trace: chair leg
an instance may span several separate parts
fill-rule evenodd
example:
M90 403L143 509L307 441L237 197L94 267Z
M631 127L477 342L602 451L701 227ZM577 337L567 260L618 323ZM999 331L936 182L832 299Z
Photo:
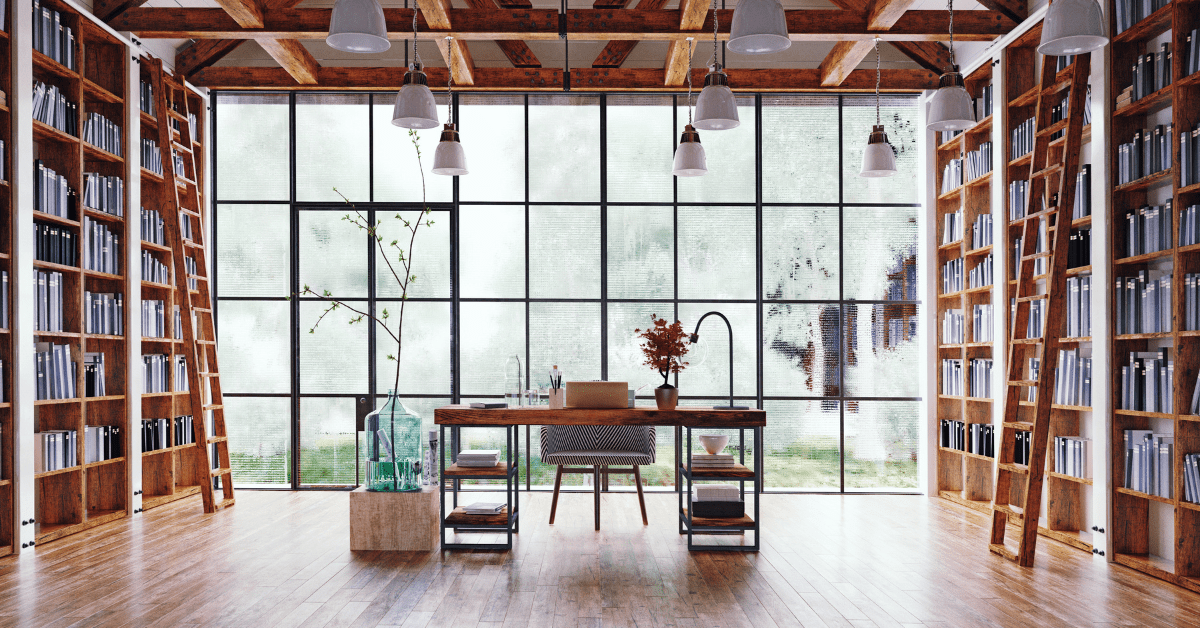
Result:
M638 465L633 465L633 473L635 480L642 517L644 525L648 525L648 520L646 508L644 500L643 490L639 467Z
M553 492L552 502L549 520L549 524L553 525L554 523L557 504L558 500L563 469L562 465L557 465L557 469L555 482Z
M596 532L600 530L600 468L597 464L594 468L594 498L595 528Z

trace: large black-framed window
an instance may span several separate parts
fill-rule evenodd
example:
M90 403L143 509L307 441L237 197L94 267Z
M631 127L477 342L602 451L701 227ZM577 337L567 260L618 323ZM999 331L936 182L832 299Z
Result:
M432 226L421 233L414 256L418 280L407 304L400 396L432 426L432 409L442 404L503 397L508 357L519 357L526 386L540 384L553 363L574 379L628 380L647 401L661 379L639 364L633 332L657 315L680 319L689 332L703 312L721 310L733 324L735 398L768 410L766 489L802 491L915 491L918 487L919 415L916 268L918 230L916 96L885 96L881 112L899 156L900 175L880 181L856 177L869 126L875 122L875 98L849 95L740 95L738 130L701 133L710 171L706 177L679 180L669 174L670 159L688 112L682 95L460 94L455 109L472 174L457 178L426 175ZM395 232L392 215L414 216L421 199L414 152L406 131L390 126L393 94L218 92L213 99L216 285L219 343L236 478L240 484L291 487L354 485L358 477L355 403L364 399L372 405L391 388L394 372L383 332L335 312L310 333L323 304L295 294L305 285L330 292L370 312L396 311L398 291L367 237L342 219L351 207ZM724 326L710 319L677 383L687 404L716 404L729 395L728 339ZM651 485L670 486L672 434L659 430L660 460L644 474ZM526 485L544 485L553 471L538 464L535 429ZM418 133L427 172L437 141L437 129ZM490 443L485 432L466 445Z

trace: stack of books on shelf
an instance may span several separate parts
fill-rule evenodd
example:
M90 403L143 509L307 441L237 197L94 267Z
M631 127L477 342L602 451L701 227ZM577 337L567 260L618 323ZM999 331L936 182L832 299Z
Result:
M1077 406L1091 406L1091 398L1092 358L1081 356L1079 347L1071 350L1060 349L1058 353L1058 364L1055 369L1055 386L1053 404Z
M1169 355L1169 349L1162 348L1155 352L1129 352L1129 365L1121 367L1121 384L1120 407L1124 410L1171 414L1175 411L1173 405L1174 391L1173 379L1175 364Z
M77 264L76 256L75 235L68 227L55 224L34 221L35 233L35 260L63 265L73 266Z
M103 397L107 395L106 387L105 368L105 357L103 353L93 353L89 352L84 355L84 365L85 397Z
M165 323L165 305L163 300L143 300L141 304L141 317L143 336L155 338L167 338Z
M715 454L701 453L693 453L691 456L691 468L695 470L708 469L720 469L733 468L735 465L734 455L730 453L719 453Z
M1132 101L1136 101L1146 97L1170 85L1172 81L1172 58L1170 42L1162 42L1158 51L1138 55L1136 63L1132 66Z
M1009 183L1008 192L1009 221L1015 220L1025 217L1028 213L1027 201L1028 189L1028 180L1014 180Z
M65 176L58 175L54 170L48 167L40 160L35 160L34 169L34 210L62 218L74 219L76 215L76 193L69 185Z
M144 168L160 176L163 174L163 167L161 155L159 148L155 140L142 137L141 163Z
M952 131L942 131L938 132L938 145L944 144L949 141L961 135L964 132L961 130L956 130Z
M992 272L993 264L993 257L991 253L983 258L969 271L968 280L968 287L973 289L993 285L993 276Z
M85 207L123 218L124 192L124 182L119 176L106 176L96 173L85 173L83 203Z
M942 362L941 394L948 396L963 396L963 359L943 359Z
M61 272L48 272L35 269L35 330L45 332L63 332L64 280Z
M1174 435L1167 433L1159 433L1148 430L1124 430L1124 487L1136 491L1169 499L1173 497L1173 467Z
M1127 30L1156 11L1168 5L1170 0L1115 0L1116 29L1118 34Z
M191 444L195 443L194 421L193 416L188 415L174 417L174 442L178 445Z
M122 156L121 127L101 114L89 112L84 123L82 139L93 146L118 156Z
M962 451L966 451L966 445L965 422L958 420L954 420L944 419L940 421L940 447Z
M991 383L993 364L993 360L989 358L976 358L970 360L969 369L969 396L973 398L992 398Z
M76 430L48 430L34 434L34 473L40 473L60 470L77 466Z
M963 211L961 208L955 212L947 213L943 218L943 231L941 244L944 245L959 241L963 238Z
M1183 324L1183 330L1192 331L1200 330L1200 274L1192 274L1190 273L1185 275L1184 287L1185 305L1185 313Z
M139 110L153 117L155 116L155 106L154 89L152 84L143 80L139 86Z
M143 250L141 255L142 259L142 280L162 284L169 284L171 280L169 267L164 263L160 261L149 251Z
M172 152L172 158L175 176L186 177L186 171L183 158L173 149Z
M153 451L166 448L171 446L168 440L168 431L170 423L169 419L163 418L155 419L143 419L141 422L141 450L144 452Z
M949 309L944 312L942 319L942 335L941 333L942 344L960 344L964 342L964 317L962 309Z
M963 278L963 272L964 262L963 258L956 258L945 263L942 267L942 294L949 294L960 291L964 289Z
M1035 127L1036 119L1032 117L1016 125L1010 132L1010 160L1014 160L1032 152L1035 138Z
M966 179L970 181L992 171L992 142L982 142L977 150L966 152L965 157Z
M187 282L189 290L198 290L198 279L193 276L197 275L198 269L195 258L190 256L184 256L185 272L189 275Z
M1059 104L1052 106L1050 117L1050 123L1053 124L1062 121L1069 112L1069 96L1063 98ZM1085 126L1091 124L1091 90L1089 84L1085 97L1085 102L1083 110L1083 117L1082 124ZM1051 134L1050 140L1053 141L1060 139L1065 136L1066 129L1062 129Z
M994 306L991 304L975 304L973 307L973 323L972 334L973 342L993 342L994 318Z
M1116 312L1116 335L1172 332L1172 298L1171 291L1172 275L1156 271L1140 271L1136 277L1116 277L1113 299Z
M1133 88L1131 84L1119 92L1115 100L1115 109L1119 110L1131 104L1133 100Z
M981 120L993 114L992 107L994 90L992 84L987 84L980 88L978 97L974 98L975 120Z
M1200 122L1191 131L1184 129L1180 134L1180 168L1181 186L1186 187L1200 183Z
M1077 268L1090 265L1091 261L1091 236L1092 232L1090 228L1073 229L1069 237L1068 252L1068 268Z
M119 293L96 293L85 291L84 307L85 311L85 334L124 336L123 320L123 295Z
M1083 218L1091 215L1091 168L1089 163L1080 165L1076 180L1076 187L1072 215L1073 220Z
M1091 297L1090 276L1085 276L1068 277L1066 285L1068 297L1066 318L1067 322L1067 338L1091 337L1090 299Z
M36 400L74 399L78 397L76 385L77 377L77 365L72 359L70 345L60 345L38 341L35 345L35 360L36 380L35 384Z
M1016 431L1014 437L1015 437L1014 450L1014 463L1022 465L1030 465L1030 453L1032 442L1032 433L1028 431Z
M994 426L990 424L970 424L969 429L969 437L967 451L972 454L994 458Z
M169 367L168 356L163 354L149 354L143 355L144 373L144 392L149 394L170 392L168 388L168 373Z
M191 217L180 212L179 219L180 217L181 237L185 240L193 240L193 234Z
M121 457L121 428L117 426L85 426L85 464L99 462Z
M83 229L83 250L84 269L111 274L119 274L121 257L120 246L120 237L112 232L105 223L94 221L85 215Z
M744 504L738 487L730 484L695 484L693 488L693 493L691 499L691 513L692 517L715 518L740 518L745 516Z
M1092 465L1091 456L1091 443L1090 439L1074 436L1057 436L1054 441L1054 471L1060 474L1078 478L1090 478Z
M73 29L67 25L68 18L58 11L46 6L42 6L38 0L34 0L33 4L32 29L32 41L33 49L49 57L60 64L72 70L77 70L76 61L76 39Z
M183 355L177 355L175 358L175 374L174 387L175 391L182 392L189 391L188 374L186 357Z
M944 194L954 189L963 185L963 159L951 159L946 165L943 170L941 189L941 193Z
M160 214L157 210L148 210L143 207L140 211L141 213L141 240L159 245L165 245L165 239L164 224Z
M499 502L476 502L463 507L465 515L494 515L501 514L504 510L507 504Z
M980 214L976 219L972 228L972 232L971 249L973 250L992 245L994 241L993 223L991 214Z
M1131 141L1118 146L1118 161L1117 184L1122 185L1170 169L1172 165L1172 152L1170 139L1173 134L1172 123L1158 125L1153 129L1145 129L1134 132Z
M500 460L501 454L500 450L465 450L459 452L455 460L456 464L460 467L471 468L491 468L497 466Z
M1039 219L1038 237L1035 241L1034 254L1047 252L1047 243L1048 237L1046 225L1047 221ZM1012 256L1013 263L1012 268L1012 278L1016 279L1020 261L1023 254L1023 237L1016 237L1014 241ZM1049 259L1044 257L1029 260L1033 265L1033 276L1037 277L1046 274L1048 270Z
M40 122L73 136L78 136L78 104L69 101L67 95L55 85L50 85L34 79L32 113L34 119Z

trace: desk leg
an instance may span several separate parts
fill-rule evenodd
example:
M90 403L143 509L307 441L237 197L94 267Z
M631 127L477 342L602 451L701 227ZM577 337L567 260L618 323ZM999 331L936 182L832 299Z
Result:
M682 451L682 427L676 426L674 429L674 448L675 452L674 463L675 486L678 499L678 507L676 519L678 524L678 531L680 535L685 533L683 522L681 518L683 509L683 493L682 491L680 466L683 462Z
M440 451L439 456L439 467L440 471L438 476L439 480L440 507L439 512L439 543L443 548L445 545L445 537L446 527L445 523L446 483L445 475L446 427L443 425L439 427L440 431L439 444Z
M758 551L761 546L761 531L760 506L762 490L763 466L764 457L762 448L763 442L763 427L757 427L753 429L755 476L754 481L754 541L753 550Z

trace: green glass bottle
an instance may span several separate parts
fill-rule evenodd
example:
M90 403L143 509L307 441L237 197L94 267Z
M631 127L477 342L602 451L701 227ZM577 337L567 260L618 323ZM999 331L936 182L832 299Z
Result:
M421 489L421 462L423 458L422 422L420 417L401 403L394 390L390 390L384 404L366 416L367 469L366 486L368 491L417 491Z

